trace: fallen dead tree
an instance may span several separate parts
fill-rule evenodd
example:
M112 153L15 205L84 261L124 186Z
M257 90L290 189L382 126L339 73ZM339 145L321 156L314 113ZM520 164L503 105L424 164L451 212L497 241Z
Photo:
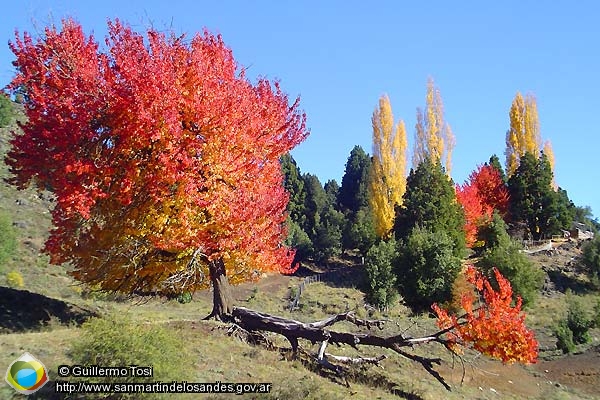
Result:
M342 375L345 370L331 361L347 364L372 364L377 365L388 356L382 355L375 357L359 357L355 358L332 355L324 352L328 344L348 345L356 349L360 346L372 346L390 349L403 356L419 363L443 385L449 390L449 386L432 366L441 364L441 358L426 358L406 352L403 348L433 342L437 342L443 345L448 345L448 340L442 337L448 331L444 329L431 336L415 338L407 337L402 334L387 337L372 333L352 333L335 331L328 328L341 321L347 321L359 327L376 327L382 330L386 321L361 319L352 312L341 313L320 321L307 323L259 312L242 307L235 307L232 313L235 323L245 330L252 332L271 332L281 334L289 341L294 355L298 352L299 344L298 339L305 339L313 343L322 343L315 359L324 367Z
M441 359L420 356L410 352L410 348L429 343L438 343L455 355L460 346L467 346L491 357L499 359L506 363L518 362L527 363L536 362L538 345L531 330L526 327L524 322L525 316L521 311L521 301L519 297L513 306L512 291L510 284L499 272L495 271L499 290L494 290L486 278L472 267L467 270L467 278L474 286L480 294L479 300L469 294L464 294L461 301L465 314L459 317L449 314L435 304L431 306L437 315L438 331L430 335L414 337L401 333L385 336L371 329L376 327L381 331L387 321L358 318L353 311L338 314L322 320L313 322L304 322L272 315L241 307L234 307L229 318L238 330L242 330L251 336L265 338L262 332L270 332L282 335L289 341L293 354L298 355L300 338L314 343L320 343L319 352L313 356L321 366L343 377L345 368L338 364L368 364L379 365L387 356L383 354L373 357L344 357L325 353L328 344L345 345L357 349L361 346L368 346L390 350L420 364L449 391L450 387L434 367L441 364ZM334 325L344 321L361 328L367 328L366 332L343 332L334 329Z

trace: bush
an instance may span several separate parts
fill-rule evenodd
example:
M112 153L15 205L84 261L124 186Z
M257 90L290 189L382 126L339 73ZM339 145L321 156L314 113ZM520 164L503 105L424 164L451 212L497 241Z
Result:
M599 317L600 303L594 307L595 314L591 316L586 312L580 300L571 294L567 292L567 314L565 319L561 321L555 329L555 334L557 337L557 347L565 353L573 352L578 344L584 344L590 342L591 338L588 330L596 325L596 321Z
M295 258L295 262L303 261L307 259L313 255L314 251L314 247L312 242L307 233L295 222L288 218L287 222L288 226L288 235L285 241L286 245L296 250Z
M0 216L0 264L1 264L8 260L13 254L17 246L16 233L11 220L7 214L1 213ZM0 97L2 97L1 93Z
M22 288L24 285L24 279L21 274L17 271L10 271L6 276L7 285L12 288Z
M524 306L532 304L537 296L543 284L543 272L534 265L524 254L519 252L522 248L520 244L512 240L507 235L500 238L495 246L484 251L481 259L476 265L494 282L493 268L496 267L504 277L509 280L513 289L513 296L521 296Z
M185 304L190 303L193 299L192 293L187 291L178 295L176 299L180 304Z
M483 251L497 247L504 241L510 238L508 233L506 224L500 214L495 210L490 223L479 227L477 233L477 242L484 244L477 249L480 256Z
M452 287L461 269L461 260L454 253L454 242L444 231L432 232L416 226L404 241L400 241L398 247L398 260L396 266L396 273L400 290L407 304L416 309L428 309L433 302L443 303L449 301L452 296Z
M121 367L133 365L153 367L153 377L104 377L95 379L85 378L86 380L116 383L141 383L157 381L169 382L171 381L194 380L190 374L193 364L189 358L184 342L174 334L163 327L134 322L125 316L112 315L104 318L93 318L83 324L81 337L72 345L70 353L73 364ZM112 395L114 399L137 398L161 398L169 396L152 395L132 394ZM103 398L106 394L97 396Z
M582 261L583 265L587 268L589 273L591 277L596 279L600 277L600 235L596 235L596 237L591 241L585 243L582 247Z
M575 352L576 346L573 340L573 333L567 325L566 321L561 321L556 327L554 332L557 338L557 348L565 354Z
M367 297L368 301L381 309L390 305L397 300L398 294L396 288L396 276L394 275L393 266L396 260L397 254L395 241L392 239L388 241L382 241L378 244L371 247L367 253L365 263L368 285L368 292Z
M579 299L569 294L567 297L567 317L566 321L568 328L573 332L573 340L575 344L581 344L588 343L591 339L588 331L593 325L593 320L588 315L584 309L582 304Z

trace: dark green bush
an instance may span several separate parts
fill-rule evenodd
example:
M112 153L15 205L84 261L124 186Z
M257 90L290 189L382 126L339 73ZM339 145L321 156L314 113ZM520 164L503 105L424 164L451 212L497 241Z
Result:
M184 342L172 332L160 326L134 322L125 316L112 315L104 318L92 318L82 326L82 333L78 340L72 345L70 356L74 364L107 366L120 367L133 365L153 367L153 377L118 377L84 378L88 381L97 381L117 383L139 383L159 381L165 382L186 380L193 381L193 363L189 358ZM111 398L117 399L136 398L165 398L169 395L137 394L113 394ZM106 394L100 395L96 398L105 398Z
M557 347L565 353L573 352L578 344L584 344L590 342L591 338L589 333L589 329L595 326L600 313L600 303L595 306L594 311L594 315L588 315L581 302L578 298L567 292L567 313L566 318L560 321L555 329L555 334L557 338Z
M184 304L190 303L193 299L192 293L187 291L178 295L176 299L179 303Z
M561 321L555 328L554 332L557 338L557 348L565 354L575 352L576 346L573 340L573 332L569 328L566 321Z
M307 259L313 255L314 251L314 247L312 242L307 233L295 222L288 218L287 225L288 223L288 236L286 239L285 244L290 247L296 250L295 261L303 261Z
M379 308L384 308L390 305L399 298L396 288L396 278L393 268L397 256L396 243L393 239L388 241L382 241L378 244L372 246L367 253L365 264L367 276L368 289L367 300Z
M433 232L417 227L412 230L407 239L399 242L398 249L398 259L396 267L397 281L402 295L407 304L415 309L420 310L428 309L435 302L442 303L451 300L453 284L461 269L461 259L454 254L455 242L443 231Z
M582 247L582 261L583 265L587 268L589 274L594 280L598 281L598 278L600 278L600 235L597 235L593 240L585 243Z
M594 325L592 320L585 310L580 300L571 295L567 295L567 318L566 320L568 328L573 332L573 340L575 344L581 344L588 343L591 339L589 333L589 329Z
M511 239L506 231L504 224L494 216L493 227L487 237L486 249L477 265L494 283L494 275L492 271L494 267L498 269L503 276L509 280L513 289L514 296L520 296L523 300L524 305L531 305L537 296L543 284L543 272L538 268L528 259L526 255L521 253L522 247L519 243Z

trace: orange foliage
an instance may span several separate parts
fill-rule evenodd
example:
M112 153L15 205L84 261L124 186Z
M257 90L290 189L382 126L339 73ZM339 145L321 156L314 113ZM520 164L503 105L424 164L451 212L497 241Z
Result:
M288 271L294 253L281 244L285 236L285 210L288 199L278 158L306 138L305 116L299 109L299 99L291 104L279 85L260 78L254 85L244 76L221 37L205 32L189 39L149 29L145 37L117 21L110 22L106 50L102 52L92 36L86 37L79 23L65 19L61 30L46 28L43 36L35 40L27 33L10 44L18 72L10 87L25 88L27 95L26 111L28 120L23 126L23 134L14 137L7 161L14 176L13 183L22 188L33 182L41 189L50 188L58 201L52 213L54 227L45 246L55 264L71 262L75 278L111 290L168 293L208 287L208 263L217 259L224 260L231 283L257 278L264 271Z
M466 315L459 317L451 315L436 304L432 306L438 318L438 326L442 329L447 331L447 345L450 349L454 349L458 343L464 345L470 344L477 350L484 354L501 360L505 363L519 362L526 363L536 363L538 353L538 344L534 337L534 333L525 326L525 315L521 310L521 297L517 299L516 304L512 306L512 289L509 281L502 276L497 269L493 269L499 286L499 291L494 290L488 280L472 266L468 266L466 273L468 281L473 284L482 297L482 304L475 308L475 297L469 293L464 294L461 302Z

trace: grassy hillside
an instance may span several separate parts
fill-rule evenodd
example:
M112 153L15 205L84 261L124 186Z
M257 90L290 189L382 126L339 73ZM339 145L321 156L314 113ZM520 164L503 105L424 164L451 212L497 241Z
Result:
M297 399L389 399L398 398L421 399L497 399L592 399L600 395L594 383L600 380L600 358L598 332L593 330L594 342L578 354L564 358L555 350L552 326L565 309L564 290L569 287L581 295L590 310L597 295L587 289L587 284L574 267L564 268L578 252L577 248L565 249L560 257L539 255L533 258L548 274L546 290L536 304L529 310L528 321L538 334L542 348L542 361L536 366L505 366L467 351L462 362L438 346L429 345L414 349L416 354L441 357L444 361L439 370L453 388L449 393L416 363L377 348L356 350L331 346L327 350L337 355L364 356L388 355L379 367L354 368L349 375L349 388L340 378L320 370L316 363L307 358L292 359L286 350L290 344L276 335L267 336L274 344L272 350L248 344L227 333L231 326L201 319L211 310L210 293L200 293L188 304L156 299L144 302L115 302L106 300L102 295L81 295L86 291L67 276L65 267L49 266L47 257L40 253L50 225L51 195L28 190L20 192L2 181L0 185L0 211L8 214L14 223L18 239L18 248L13 257L0 267L0 368L4 368L26 350L44 362L52 379L57 379L58 365L73 363L71 348L83 333L80 323L93 315L125 314L138 326L154 325L163 326L186 343L180 351L192 357L185 378L190 382L272 382L274 387L270 396L245 395L240 398ZM362 267L348 260L338 265L338 272L329 274L325 281L309 285L302 295L299 310L287 310L291 291L295 291L302 277L269 276L255 284L244 284L233 291L239 305L303 321L315 321L345 310L355 310L359 316L367 316L363 294L360 290ZM390 319L383 333L423 334L434 330L434 321L426 315L410 315L408 308L398 305L385 314L375 313L370 317ZM24 286L18 289L7 288L6 274L16 270L23 276ZM0 130L0 157L5 155L13 126ZM0 399L13 398L13 391L2 381L0 385ZM301 343L304 350L314 353L318 350L317 344ZM7 167L0 161L0 179L8 176ZM338 329L356 329L350 325L340 324ZM212 395L205 398L231 398ZM191 394L180 398L199 398Z

